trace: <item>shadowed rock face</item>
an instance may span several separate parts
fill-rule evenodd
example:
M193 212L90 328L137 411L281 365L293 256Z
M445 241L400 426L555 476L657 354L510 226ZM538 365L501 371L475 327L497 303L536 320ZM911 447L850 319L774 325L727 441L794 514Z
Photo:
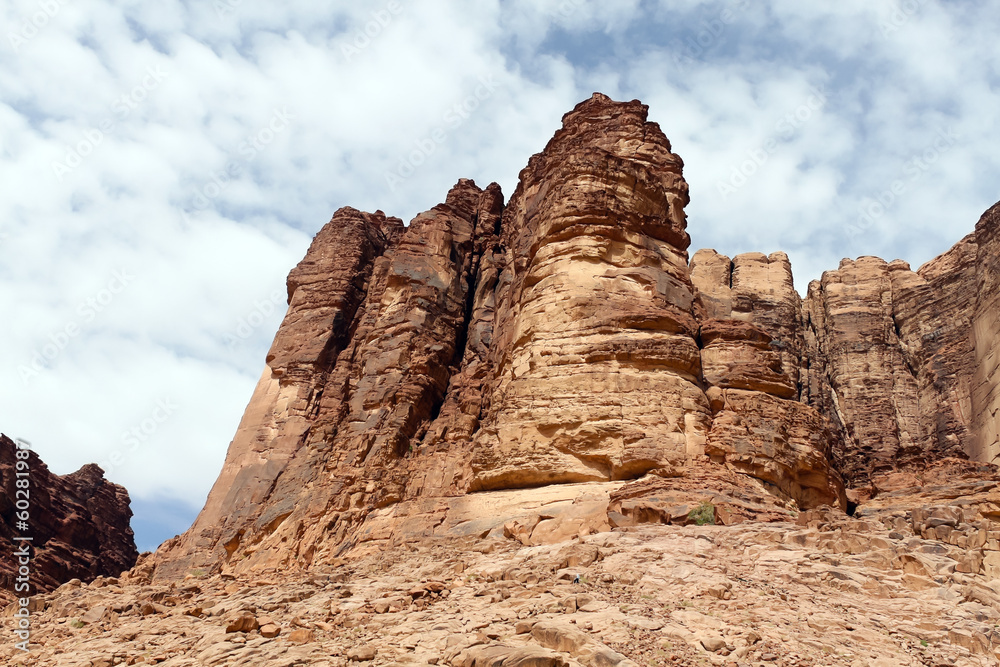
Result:
M986 212L976 227L977 251L976 274L976 296L973 323L973 338L975 342L975 372L972 382L972 418L974 438L970 453L977 460L995 463L1000 455L1000 203Z
M6 436L0 434L0 477L4 491L0 498L0 538L8 550L21 546L12 540L16 537L30 537L33 550L30 579L32 594L49 591L74 578L90 581L99 576L117 576L134 565L138 556L130 523L130 500L126 489L105 480L101 468L92 463L69 475L54 475L33 451L26 460L28 476L29 524L28 531L18 530L16 485L18 469L17 445ZM5 595L14 595L18 564L9 552L0 561L0 590ZM18 597L28 597L20 590Z
M989 350L995 349L996 331L973 325L996 311L982 303L996 298L997 288L981 288L988 276L996 274L978 243L984 236L982 222L978 231L914 273L904 261L887 262L871 257L843 261L839 270L828 272L810 287L805 303L811 368L808 400L825 411L839 426L842 443L836 448L837 466L853 486L864 487L874 476L909 465L921 465L952 456L992 463L996 452L979 444L988 438L987 395L996 388L998 377L988 378ZM974 405L977 386L982 406Z
M843 478L869 495L885 475L955 456L985 459L1000 452L997 436L996 225L988 214L975 234L915 273L903 263L861 257L814 282L805 301L794 290L791 265L785 253L726 256L704 249L689 260L683 163L640 102L619 103L597 93L564 117L562 128L521 173L519 185L506 206L499 186L460 181L440 204L403 227L398 219L341 208L288 278L289 308L220 476L197 522L186 534L165 544L145 568L166 579L199 567L244 570L297 567L433 536L477 537L501 531L533 545L655 518L684 521L689 503L715 502L719 521L774 520L792 507L847 506Z

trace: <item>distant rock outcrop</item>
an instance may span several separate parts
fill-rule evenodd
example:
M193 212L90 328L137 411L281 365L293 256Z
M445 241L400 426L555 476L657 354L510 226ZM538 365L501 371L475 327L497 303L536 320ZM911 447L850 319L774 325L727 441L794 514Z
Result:
M918 271L871 257L849 260L811 285L805 300L794 289L790 261L784 253L726 256L704 249L689 260L683 163L640 102L619 103L597 93L564 117L562 128L521 173L519 185L506 206L499 187L460 180L443 202L404 227L400 219L339 209L288 278L289 309L209 501L189 532L164 545L146 567L162 579L181 576L195 568L248 570L308 566L381 545L431 537L506 534L531 545L648 521L684 523L701 503L713 504L719 523L767 520L826 505L845 510L876 495L887 476L962 458L991 463L1000 452L1000 321L999 234L995 208L968 239ZM988 465L964 474L991 476Z
M49 591L72 579L90 581L99 576L117 576L134 565L138 556L130 524L131 512L129 495L124 488L105 480L100 466L89 464L72 474L61 476L52 474L38 456L30 450L26 459L17 459L18 445L6 436L0 434L0 478L4 492L0 497L0 539L9 551L0 561L0 592L13 596L19 565L10 555L10 550L27 543L33 548L28 579L31 594ZM28 512L27 527L19 527L17 502L25 498L16 496L18 479L27 480ZM31 537L29 542L14 542L14 537ZM26 461L27 467L20 471L16 463L20 460Z

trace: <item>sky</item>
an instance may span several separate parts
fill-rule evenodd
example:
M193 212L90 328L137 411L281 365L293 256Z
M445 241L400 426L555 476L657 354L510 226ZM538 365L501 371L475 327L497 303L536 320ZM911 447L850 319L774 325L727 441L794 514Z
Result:
M147 551L190 526L218 473L286 307L284 279L335 210L346 205L409 219L440 202L459 177L500 183L508 197L529 157L543 148L567 111L594 92L645 102L683 160L692 200L687 210L693 249L711 247L723 253L787 251L800 292L847 256L874 255L922 264L970 233L982 212L999 199L1000 14L984 0L846 0L815 4L792 0L540 0L212 1L9 0L0 6L0 351L0 431L29 442L53 471L64 475L94 461L132 494L137 545Z

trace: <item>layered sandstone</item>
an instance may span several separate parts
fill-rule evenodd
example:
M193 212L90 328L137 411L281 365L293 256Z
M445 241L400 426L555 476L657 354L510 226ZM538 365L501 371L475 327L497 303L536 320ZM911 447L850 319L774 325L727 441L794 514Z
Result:
M486 387L490 399L483 426L475 438L472 490L515 488L557 483L634 478L670 462L702 454L711 421L710 407L698 383L700 369L694 289L686 273L688 238L683 209L689 199L681 162L658 126L645 121L645 108L637 103L618 105L596 98L565 117L564 126L542 153L532 158L504 214L502 242L511 256L500 276L496 297L495 335Z
M497 188L481 191L470 181L461 181L449 194L447 201L415 219L405 231L400 220L342 208L316 238L309 253L289 277L290 309L268 356L268 365L230 449L225 468L205 507L179 548L187 555L210 561L235 555L245 558L266 538L282 541L290 528L298 545L310 554L328 530L338 531L337 516L343 514L345 527L353 527L351 510L389 504L402 499L407 473L393 464L408 454L414 440L441 407L456 363L462 359L468 336L464 325L473 283L470 279L477 244L476 223L481 211L485 222L495 205Z
M982 365L974 358L978 337L973 326L978 294L990 294L977 288L982 274L976 235L972 235L914 273L904 261L889 262L871 257L843 261L838 270L825 273L822 280L811 284L805 304L811 366L809 401L823 409L840 425L843 444L838 450L838 467L855 486L864 486L875 475L911 464L919 465L955 455L990 462L977 451L975 434L984 431L972 423L977 412L972 400L973 376Z
M699 250L691 260L690 273L710 318L701 322L700 337L703 377L713 410L713 420L707 452L712 459L764 481L807 508L825 504L846 505L840 477L830 463L840 444L835 426L820 410L801 401L802 379L808 371L800 298L794 289L791 265L785 253L747 253L731 259L712 250Z
M691 509L710 504L719 523L779 520L793 512L827 505L847 510L846 480L854 504L872 499L894 474L910 475L941 461L998 456L998 302L996 209L984 217L975 233L920 270L870 257L846 261L811 285L804 300L794 289L791 263L785 253L725 255L706 249L689 258L683 163L640 102L618 103L598 94L575 108L543 151L530 159L509 202L495 183L485 188L461 179L440 204L410 222L346 208L338 211L288 278L289 310L267 357L267 365L227 456L223 471L193 529L163 546L149 566L163 579L202 569L241 573L270 568L304 568L428 539L505 537L537 546L646 523L689 523ZM991 467L974 473L989 480Z
M972 382L973 389L972 414L974 438L970 453L978 460L994 463L1000 455L1000 204L986 212L976 227L977 251L977 279L975 283L976 301L973 319L973 337L975 341L975 372Z
M130 523L131 513L129 496L125 489L104 479L102 469L90 463L71 475L53 475L39 456L29 449L27 458L17 458L18 444L0 434L0 478L4 492L0 499L0 538L8 551L0 561L0 590L4 596L27 592L15 587L20 562L9 552L25 544L32 548L27 581L31 593L50 591L72 578L90 582L99 576L117 576L134 565L138 556ZM28 504L26 526L21 524L17 502L27 498ZM28 537L30 541L14 542L17 537ZM17 485L18 480L27 482L27 487Z

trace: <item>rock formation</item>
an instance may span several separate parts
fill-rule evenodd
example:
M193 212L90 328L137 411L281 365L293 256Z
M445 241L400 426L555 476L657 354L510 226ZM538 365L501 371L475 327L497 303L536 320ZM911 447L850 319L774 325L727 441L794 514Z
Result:
M993 463L1000 455L1000 205L996 205L984 214L977 226L975 236L978 242L975 287L976 300L972 325L973 339L975 343L975 369L972 384L972 407L973 443L969 453L977 460Z
M615 104L596 98L565 116L563 128L540 154L532 158L503 216L501 243L507 254L496 291L495 334L488 359L483 426L475 437L471 490L523 488L555 483L634 479L652 470L702 454L712 419L709 403L699 385L700 366L694 287L688 279L684 206L688 203L687 185L681 176L682 163L657 125L645 122L645 107Z
M710 249L688 255L682 162L640 102L617 103L599 94L574 108L545 149L531 159L508 203L498 188L461 180L440 204L403 227L401 220L344 208L335 213L288 279L289 308L216 484L194 526L117 578L70 583L31 602L39 649L32 664L61 665L69 653L84 664L312 664L327 667L368 664L630 667L639 664L910 666L931 664L971 667L1000 659L1000 478L993 464L1000 447L1000 207L986 213L972 235L920 269L871 257L843 261L799 297L785 253L724 256ZM0 645L0 658L21 665L30 659Z
M32 593L50 591L73 578L90 582L99 576L116 576L135 565L138 555L129 523L132 515L128 493L123 487L108 482L97 465L89 464L74 473L62 476L54 475L32 450L26 459L17 459L18 444L0 434L0 478L4 492L0 499L0 538L9 550L0 561L0 590L5 596L14 594L18 565L8 552L24 543L14 543L14 537L30 537L32 549L29 579ZM27 528L19 527L17 501L24 498L15 496L17 480L27 480L28 510ZM18 461L27 464L18 468Z
M1000 354L997 208L985 216L972 236L914 273L904 262L865 257L846 261L811 285L804 300L794 289L791 264L784 253L726 256L704 249L689 259L683 163L640 102L617 103L598 93L572 110L545 149L531 158L508 202L497 187L460 180L443 202L409 223L348 208L337 211L288 278L289 309L267 357L268 362L205 507L190 531L165 544L146 566L165 580L199 569L240 573L269 568L308 567L418 539L504 534L525 544L544 544L647 522L688 523L690 514L706 502L720 524L772 520L826 505L848 510L878 495L892 477L936 465L960 466L962 458L989 463L1000 453L997 418L1000 407Z

